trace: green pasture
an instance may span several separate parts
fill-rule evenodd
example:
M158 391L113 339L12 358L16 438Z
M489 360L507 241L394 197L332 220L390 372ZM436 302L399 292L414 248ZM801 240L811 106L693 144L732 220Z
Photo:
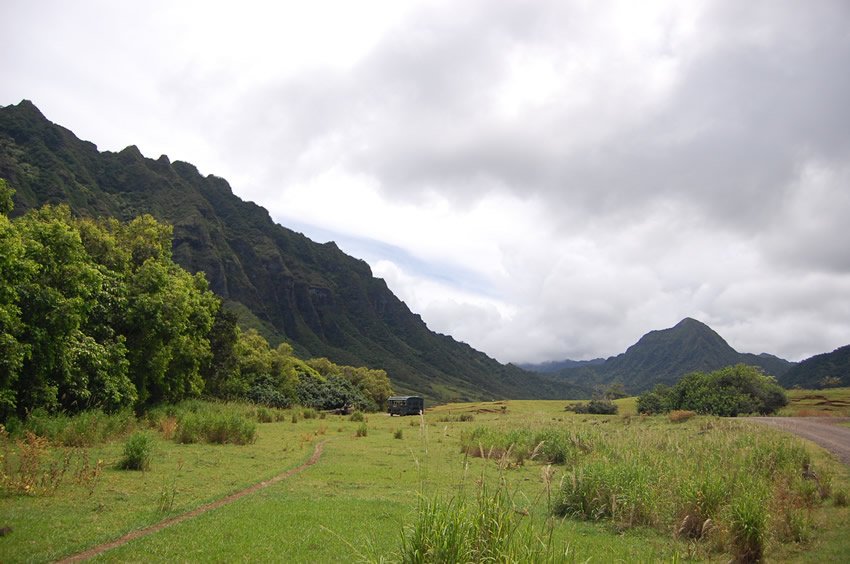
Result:
M849 472L815 446L777 432L738 420L696 417L684 423L670 423L665 416L644 417L634 414L634 399L623 399L617 416L578 415L564 410L567 401L516 401L452 404L429 409L423 418L367 414L364 423L339 414L304 418L291 409L275 422L259 423L254 444L177 444L153 428L154 450L148 472L117 470L124 443L122 438L87 448L84 454L92 461L103 460L100 477L79 485L69 476L54 492L42 495L8 494L0 499L0 527L12 528L0 541L0 562L40 562L60 559L188 510L277 475L306 461L320 441L325 449L319 462L298 474L237 501L102 554L96 561L266 561L311 562L401 560L402 531L414 525L423 500L477 499L483 488L505 487L519 521L535 528L550 544L556 560L585 562L690 560L728 562L731 553L718 542L675 535L678 524L659 507L656 518L628 524L616 519L587 520L554 514L552 509L564 484L574 477L572 463L550 465L532 455L516 461L510 455L485 459L462 451L463 440L479 428L499 436L519 430L576 433L606 446L605 460L659 460L657 467L699 467L699 460L677 461L711 449L757 449L767 445L787 445L792 452L806 451L820 474L829 478L831 491L850 492ZM769 535L765 542L766 557L773 561L831 561L850 552L850 509L827 498L800 513L808 534L798 542ZM713 452L710 460L729 458L735 453ZM15 457L14 447L4 456ZM52 446L54 457L62 450Z
M831 388L815 390L792 389L788 391L789 405L782 409L779 414L786 416L827 416L850 417L850 386L841 388Z

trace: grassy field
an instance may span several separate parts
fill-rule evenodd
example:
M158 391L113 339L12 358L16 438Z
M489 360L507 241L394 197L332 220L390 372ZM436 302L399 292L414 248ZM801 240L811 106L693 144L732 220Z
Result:
M790 403L780 411L780 415L791 416L827 416L850 417L850 387L816 390L793 389L788 391Z
M402 531L421 521L423 502L446 503L463 499L473 508L485 492L503 491L516 527L549 546L549 560L607 562L687 559L726 562L732 554L733 519L753 496L735 497L734 491L754 474L768 476L754 485L767 491L763 544L767 558L774 561L831 561L850 553L850 509L834 501L850 491L849 473L814 446L740 420L728 421L698 416L673 424L665 417L641 417L634 414L634 399L619 400L620 416L577 415L563 410L567 401L517 401L447 405L428 410L424 418L369 414L363 422L336 415L303 417L299 412L278 413L277 421L257 424L256 441L248 444L180 444L164 438L160 427L149 431L155 443L149 471L117 470L124 443L123 438L77 451L79 460L103 461L97 478L75 480L72 471L53 493L37 495L16 494L0 497L0 527L12 527L0 540L0 562L47 561L61 558L188 510L300 465L321 440L325 444L320 462L301 473L233 503L102 554L99 561L277 561L402 560ZM714 531L699 538L682 532L679 493L703 467L714 467L729 493L716 508ZM580 493L578 486L599 476L614 482L619 471L628 486L611 497L616 508L604 503L585 516L567 503ZM511 436L533 438L542 432L553 439L566 437L565 458L560 464L543 460L544 447L522 454L518 445L500 452L495 445ZM797 479L800 460L810 461L831 492L824 500L810 485ZM62 448L50 447L51 456L61 457ZM474 456L474 450L486 451L491 457ZM4 456L17 457L14 445ZM567 511L555 511L557 504L566 504Z

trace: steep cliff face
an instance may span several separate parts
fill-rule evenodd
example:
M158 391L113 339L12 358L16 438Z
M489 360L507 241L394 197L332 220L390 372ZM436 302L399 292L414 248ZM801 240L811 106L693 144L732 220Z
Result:
M166 156L149 160L133 145L118 153L99 152L94 144L79 140L72 132L48 121L33 104L27 101L0 109L0 174L16 191L16 214L46 203L67 203L78 215L113 216L125 220L145 212L174 225L173 258L188 270L205 272L212 288L249 322L260 324L272 341L286 339L302 354L327 357L336 362L385 368L399 391L418 392L434 399L482 399L512 397L580 397L585 391L568 383L550 381L510 365L505 366L453 338L431 332L419 316L412 313L362 261L346 255L334 243L318 244L273 222L266 209L236 197L225 179L201 175L192 164L170 161Z

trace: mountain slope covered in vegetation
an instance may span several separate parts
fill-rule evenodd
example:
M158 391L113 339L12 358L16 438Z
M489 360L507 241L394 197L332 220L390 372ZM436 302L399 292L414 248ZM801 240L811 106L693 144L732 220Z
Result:
M660 383L671 385L690 372L710 372L728 366L739 364L758 366L770 375L778 377L791 367L792 363L774 356L765 354L757 355L737 352L718 334L705 324L687 317L672 328L650 332L642 337L624 353L608 359L603 363L571 367L561 370L558 375L571 382L593 383L602 386L621 381L628 392L637 393L644 391Z
M504 365L449 336L434 333L372 273L367 263L344 254L334 243L320 244L273 222L266 209L236 197L225 179L201 175L193 165L164 157L146 159L134 145L116 153L99 151L94 144L79 139L70 131L49 121L30 101L0 108L0 174L15 191L15 214L20 214L47 203L67 203L75 214L91 217L113 216L123 221L147 213L174 226L173 260L191 272L205 272L210 288L240 315L241 323L257 327L273 344L286 339L299 354L327 358L342 364L386 369L397 391L414 392L439 400L507 398L571 398L586 395L583 389L562 379L545 378L511 365Z
M786 387L798 386L808 389L816 389L828 386L850 386L850 345L837 348L831 352L817 355L802 361L790 369L779 378L779 382Z

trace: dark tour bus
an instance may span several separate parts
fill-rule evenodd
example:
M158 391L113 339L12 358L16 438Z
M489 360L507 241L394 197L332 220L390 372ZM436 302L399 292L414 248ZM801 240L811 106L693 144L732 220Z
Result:
M424 401L422 397L418 396L394 396L387 399L388 411L389 415L417 415L424 410Z

